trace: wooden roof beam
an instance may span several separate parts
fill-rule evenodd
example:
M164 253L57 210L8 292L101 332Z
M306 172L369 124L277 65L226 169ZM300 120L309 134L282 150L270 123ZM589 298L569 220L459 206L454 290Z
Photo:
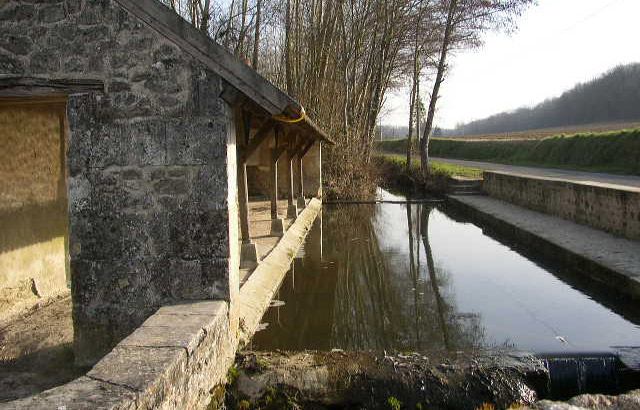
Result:
M262 144L269 136L271 132L275 126L275 121L271 119L264 122L253 138L251 138L243 153L243 160L246 161Z

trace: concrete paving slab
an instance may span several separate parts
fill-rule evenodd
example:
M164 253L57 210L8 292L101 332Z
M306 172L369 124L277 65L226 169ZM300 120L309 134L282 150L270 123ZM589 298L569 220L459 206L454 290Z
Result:
M555 247L558 252L566 252L574 258L580 258L590 262L598 269L585 269L585 275L596 274L604 285L613 287L618 291L635 299L640 299L640 242L619 238L605 232L574 223L561 218L529 210L525 208L486 196L452 196L447 197L450 203L470 209L500 223L505 223L516 229L530 234L530 239L544 242Z

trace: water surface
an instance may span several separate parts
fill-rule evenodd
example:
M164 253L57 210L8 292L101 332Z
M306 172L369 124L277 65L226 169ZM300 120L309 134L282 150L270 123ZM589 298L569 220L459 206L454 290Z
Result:
M473 223L454 221L443 207L436 208L427 204L382 204L372 205L325 205L310 234L303 250L296 259L276 298L285 304L275 302L263 319L269 327L255 335L251 348L256 349L309 349L382 350L481 349L502 348L528 350L541 354L565 354L591 352L609 352L612 346L636 346L640 340L640 327L559 279L556 272L549 270L489 236ZM384 199L404 199L381 190Z

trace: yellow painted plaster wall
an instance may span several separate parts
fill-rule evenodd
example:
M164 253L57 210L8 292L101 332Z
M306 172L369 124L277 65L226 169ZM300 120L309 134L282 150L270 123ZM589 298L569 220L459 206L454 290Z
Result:
M17 310L44 298L66 292L67 287L68 269L67 246L68 226L64 155L65 151L65 103L58 98L39 102L32 100L0 100L0 320Z

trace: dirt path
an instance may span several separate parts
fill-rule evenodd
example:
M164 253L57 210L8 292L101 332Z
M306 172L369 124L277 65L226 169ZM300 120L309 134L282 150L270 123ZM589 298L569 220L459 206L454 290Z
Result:
M8 401L32 395L47 389L67 382L83 374L87 369L73 367L73 354L72 350L73 332L71 309L71 298L67 296L30 312L5 325L0 330L0 402Z
M448 163L481 169L489 171L498 171L530 176L562 179L576 182L617 185L627 187L640 188L640 176L587 172L550 168L542 168L518 166L494 163L433 157L431 160L441 162Z

